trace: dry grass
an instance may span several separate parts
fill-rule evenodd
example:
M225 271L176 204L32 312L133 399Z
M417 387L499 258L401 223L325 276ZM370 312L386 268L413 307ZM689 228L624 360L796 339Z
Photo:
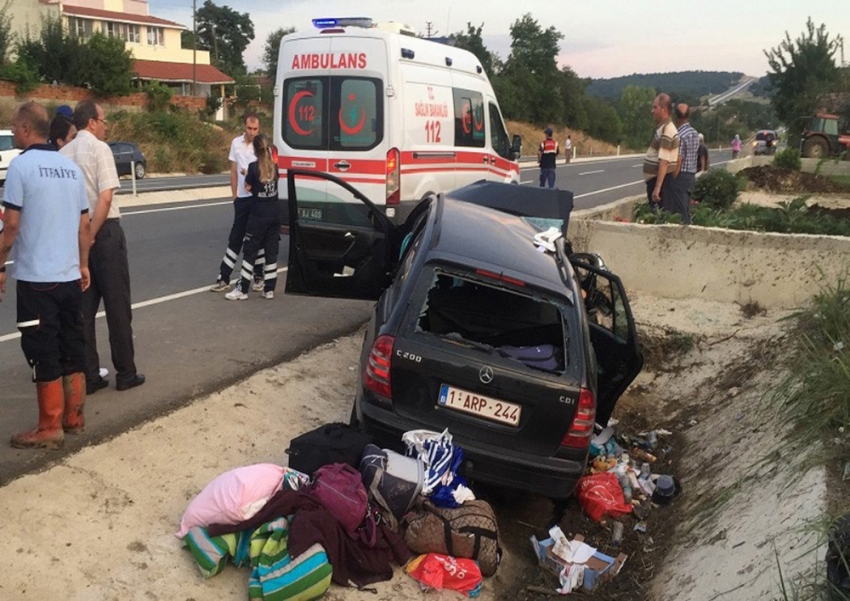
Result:
M617 155L617 146L587 136L584 132L567 128L553 128L554 132L553 137L558 140L562 150L564 141L567 135L571 135L572 145L576 148L577 156L581 157L591 155ZM539 145L545 138L543 128L527 123L512 121L508 120L506 123L509 134L513 135L517 134L521 136L523 141L523 156L534 156ZM621 149L621 152L626 152L626 149Z

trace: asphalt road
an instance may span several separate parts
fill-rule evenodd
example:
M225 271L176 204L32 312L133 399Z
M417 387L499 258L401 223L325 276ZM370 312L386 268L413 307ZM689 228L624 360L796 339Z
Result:
M111 387L91 396L86 406L87 432L81 437L67 437L64 451L25 451L12 449L6 442L12 433L35 425L37 418L35 391L20 346L20 339L16 328L14 282L10 281L0 311L0 484L68 452L109 437L206 394L229 385L266 366L276 364L338 336L355 330L370 317L371 303L285 296L282 292L285 273L280 275L277 298L268 302L254 293L248 301L234 302L207 291L217 272L232 218L230 198L180 203L180 192L174 192L175 204L124 208L122 221L128 240L134 307L134 329L138 369L148 377L146 385L120 393L114 389L114 373L110 375ZM644 192L640 156L568 164L558 168L556 185L575 191L577 209L595 206ZM98 341L102 366L111 369L105 320L98 319ZM522 170L523 184L536 185L539 169L532 165ZM187 186L191 177L143 179L152 184L164 179ZM283 237L278 264L283 268L286 264L288 238ZM714 151L711 161L716 164L729 158ZM199 176L203 183L221 176Z
M575 210L591 208L612 202L628 196L645 194L645 186L642 173L643 155L630 155L625 157L574 162L568 165L558 164L555 184L558 188L571 190L574 194ZM521 184L535 186L539 184L539 168L528 166L521 170ZM717 166L731 159L731 151L709 150L710 166Z
M218 390L264 367L278 363L343 334L352 332L368 318L372 303L294 297L283 295L283 279L279 282L277 299L265 300L255 293L246 302L229 301L207 290L215 278L225 245L232 216L231 200L197 201L189 205L171 205L125 209L122 220L128 241L134 308L134 326L137 366L148 378L144 386L122 392L114 390L114 374L110 374L110 387L91 396L86 405L87 431L82 437L67 437L64 451L26 451L13 449L6 443L13 432L32 427L37 421L35 389L22 353L15 325L14 282L8 288L0 309L0 484L84 445L107 438L212 391ZM98 344L101 355L101 365L111 369L105 320L100 318L98 329ZM287 238L282 241L283 256L278 263L285 267Z

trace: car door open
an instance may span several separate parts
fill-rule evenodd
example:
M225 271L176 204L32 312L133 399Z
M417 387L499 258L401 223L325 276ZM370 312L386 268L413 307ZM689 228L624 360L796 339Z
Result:
M597 407L596 420L602 427L606 425L619 398L643 367L643 357L638 343L635 324L624 288L619 278L600 265L592 265L584 260L591 260L591 255L573 256L569 259L581 285L589 325L591 342L597 358Z
M285 292L289 294L371 300L377 300L382 292L390 283L390 275L397 261L399 245L397 230L381 211L361 193L349 184L331 175L316 171L289 169L287 175L288 200L290 219L290 241L289 264ZM315 186L317 179L326 185Z

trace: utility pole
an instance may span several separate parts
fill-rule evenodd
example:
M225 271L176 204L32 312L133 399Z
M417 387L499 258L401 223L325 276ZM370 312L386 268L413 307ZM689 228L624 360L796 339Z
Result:
M429 21L427 22L426 23L426 29L427 31L426 38L430 38L434 36L438 33L439 33L437 30L433 29L433 22Z
M197 33L196 10L196 0L193 0L193 69L192 92L192 96L197 96L197 92L196 88L197 84Z

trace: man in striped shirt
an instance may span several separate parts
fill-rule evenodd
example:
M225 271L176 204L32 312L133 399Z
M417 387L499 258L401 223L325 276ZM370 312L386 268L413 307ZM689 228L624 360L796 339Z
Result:
M681 103L676 106L675 115L680 143L679 154L673 188L674 193L667 206L662 202L662 208L669 212L681 215L683 224L690 224L690 202L693 194L696 176L699 146L699 133L689 124L689 108L687 104Z
M653 212L657 212L664 198L668 198L673 192L673 180L678 160L679 146L679 138L677 129L671 120L672 104L669 95L661 93L655 98L652 108L652 114L657 126L651 144L647 150L643 165L648 201Z

